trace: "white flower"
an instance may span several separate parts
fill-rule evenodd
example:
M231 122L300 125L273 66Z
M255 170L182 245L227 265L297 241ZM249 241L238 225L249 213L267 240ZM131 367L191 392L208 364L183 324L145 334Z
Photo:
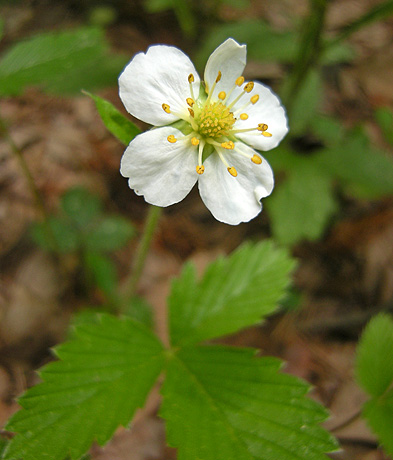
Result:
M135 137L126 149L121 162L121 174L129 179L129 186L139 195L143 195L146 201L157 206L168 206L183 200L197 181L202 200L217 220L233 225L251 220L262 210L260 199L271 194L274 184L273 173L268 163L254 149L266 151L276 147L286 134L288 129L285 111L276 95L267 87L258 82L246 82L242 75L246 62L246 45L240 45L232 39L228 39L216 49L208 59L204 75L205 85L201 84L199 77L191 61L185 54L175 47L161 45L151 46L146 53L138 53L126 67L119 79L120 97L129 113L135 117L156 127Z

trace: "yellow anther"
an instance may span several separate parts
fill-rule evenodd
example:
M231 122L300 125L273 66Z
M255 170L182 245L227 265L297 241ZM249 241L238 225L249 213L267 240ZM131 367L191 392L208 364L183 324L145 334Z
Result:
M258 103L259 97L258 93L257 95L256 93L255 95L251 97L250 102L253 104L255 104L257 101Z
M195 82L194 81L194 76L191 72L191 74L189 74L188 78L188 82L191 83Z
M245 85L244 90L245 92L249 93L253 90L254 86L254 82L249 82Z
M258 165L262 163L262 161L261 157L256 154L255 153L251 159L252 162Z
M199 145L200 142L199 139L198 139L195 137L194 136L191 140L192 145L195 146Z
M195 101L191 98L190 97L186 99L187 104L191 107L193 107L193 106L195 103Z
M167 104L163 103L162 106L163 110L167 113L169 114L171 113L170 108L171 107Z
M241 76L237 78L235 82L236 85L240 87L244 82L244 78L245 77Z
M226 97L226 93L225 91L221 91L218 95L218 97L220 100L224 100Z
M195 115L193 109L189 108L188 109L188 110L192 118L194 118Z
M175 143L177 140L174 135L169 135L167 138L168 142L173 143Z
M237 172L235 168L233 167L228 167L227 169L230 174L234 177L238 176L237 175Z
M257 130L263 132L267 130L268 129L268 125L264 123L259 123L261 124L258 124Z
M221 143L221 146L226 149L231 150L233 150L235 146L233 142L231 141L227 141L229 142L225 142Z
M221 71L218 71L218 74L216 79L216 83L218 83L221 79L222 75Z
M262 133L263 136L268 137L272 137L272 134L268 132L264 131Z
M206 168L202 165L198 165L196 168L196 172L200 175L202 175L204 173L205 169Z
M242 113L240 116L241 121L242 120L246 120L248 119L248 115L246 113Z

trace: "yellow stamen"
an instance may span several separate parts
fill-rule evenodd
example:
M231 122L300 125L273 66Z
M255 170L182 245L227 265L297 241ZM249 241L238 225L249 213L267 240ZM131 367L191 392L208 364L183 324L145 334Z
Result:
M249 93L253 90L254 86L254 82L249 82L245 85L244 90L245 92Z
M218 71L218 73L217 77L215 81L217 84L221 79L222 75L221 71Z
M189 108L188 109L188 110L192 118L194 118L195 115L193 109Z
M250 102L253 104L255 104L257 101L258 103L259 97L258 93L257 95L256 93L255 95L251 97Z
M189 98L186 99L187 104L191 107L193 107L193 106L195 103L194 99L193 99L189 97Z
M256 154L255 153L251 159L252 162L258 165L262 163L262 161L261 157Z
M238 177L236 176L238 175L236 169L232 166L233 167L228 167L227 169L230 174L234 177Z
M237 78L235 82L237 86L241 87L240 86L244 83L244 78L245 77L241 76Z
M257 130L260 131L264 132L265 131L268 129L268 125L264 123L259 123L261 124L258 124Z
M248 119L248 115L246 113L242 113L240 116L241 121L242 120L246 120Z
M265 137L272 137L272 134L268 132L264 131L263 130L262 135Z
M191 72L188 77L188 81L189 83L193 83L194 81L194 76Z
M228 150L233 150L235 146L233 142L231 141L227 141L229 142L225 142L221 143L221 147L222 147Z
M177 142L177 140L174 135L169 135L167 138L168 142L173 143Z
M167 113L169 114L171 113L170 108L171 107L167 104L163 103L162 106L163 110Z
M198 165L196 168L196 172L200 175L202 175L204 173L205 169L206 168L202 165Z
M194 146L198 146L200 142L199 139L198 139L195 137L194 136L191 140L192 145Z
M225 91L221 91L218 95L218 97L220 100L224 100L226 98L226 94Z

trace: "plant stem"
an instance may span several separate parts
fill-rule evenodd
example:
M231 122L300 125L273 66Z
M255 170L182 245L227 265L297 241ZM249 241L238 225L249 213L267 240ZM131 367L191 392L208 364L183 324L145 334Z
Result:
M321 44L321 37L323 29L328 0L310 0L310 12L304 22L303 29L303 33L301 37L298 55L285 92L284 97L287 110L290 111L300 89L305 81L310 70L314 67L318 60L320 54Z
M53 248L57 249L57 243L56 241L49 223L49 216L46 210L41 194L36 185L33 177L25 159L22 151L15 143L10 134L7 126L4 120L0 116L0 134L5 138L18 162L22 171L35 202L35 205L43 221L46 235Z
M130 277L126 281L123 293L125 298L130 299L135 294L139 280L142 274L148 252L160 217L162 212L162 208L151 205L149 209L145 224L143 233L136 252Z

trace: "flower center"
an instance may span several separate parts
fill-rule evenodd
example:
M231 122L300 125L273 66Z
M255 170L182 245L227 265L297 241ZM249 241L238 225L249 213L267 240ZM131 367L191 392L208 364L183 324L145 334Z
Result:
M220 102L216 102L214 103L208 103L204 106L196 120L195 120L199 127L198 132L204 137L209 137L215 139L223 136L227 136L232 128L236 120L233 114L227 106Z

